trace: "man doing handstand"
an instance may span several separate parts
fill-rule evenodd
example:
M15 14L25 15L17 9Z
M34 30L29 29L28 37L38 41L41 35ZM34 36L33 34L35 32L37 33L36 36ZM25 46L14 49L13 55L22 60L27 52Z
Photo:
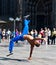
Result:
M28 59L30 60L31 59L34 46L35 46L39 47L40 45L40 40L44 40L44 38L34 38L30 35L28 35L29 30L29 26L28 25L30 21L30 20L25 19L24 22L24 26L22 34L15 37L10 40L9 47L9 52L11 54L8 55L6 56L10 56L9 55L12 54L14 45L14 42L19 40L24 41L22 40L27 40L31 46L30 51L30 55Z

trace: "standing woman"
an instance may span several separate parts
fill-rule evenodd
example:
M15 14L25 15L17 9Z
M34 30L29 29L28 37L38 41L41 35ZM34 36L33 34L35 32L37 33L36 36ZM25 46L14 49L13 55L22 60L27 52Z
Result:
M50 43L55 45L55 41L56 33L56 29L54 28L53 27L52 36L52 40L53 41Z
M6 29L3 29L2 34L2 39L4 42L6 35Z

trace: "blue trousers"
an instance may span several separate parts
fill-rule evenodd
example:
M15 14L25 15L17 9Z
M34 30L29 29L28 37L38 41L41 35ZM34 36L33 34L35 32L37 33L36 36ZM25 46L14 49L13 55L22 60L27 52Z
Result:
M16 36L16 37L11 39L10 41L9 48L10 54L13 50L14 44L14 42L19 40L23 41L24 40L23 35L18 35L20 36Z
M23 35L27 35L29 31L29 28L28 23L31 21L27 20L24 20L24 27L21 35L19 35L11 39L9 45L9 52L12 53L14 45L14 42L19 40L23 41L24 40Z

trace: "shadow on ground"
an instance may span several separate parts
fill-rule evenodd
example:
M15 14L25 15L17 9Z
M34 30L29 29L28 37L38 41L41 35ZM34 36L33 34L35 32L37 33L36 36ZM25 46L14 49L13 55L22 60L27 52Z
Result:
M24 59L15 59L4 57L0 57L0 60L5 60L6 61L11 60L15 61L26 62L30 62L28 60Z

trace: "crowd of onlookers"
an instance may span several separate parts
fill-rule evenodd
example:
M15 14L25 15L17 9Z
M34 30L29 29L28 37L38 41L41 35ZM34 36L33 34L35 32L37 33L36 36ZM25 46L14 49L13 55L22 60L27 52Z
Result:
M15 36L22 34L20 33L22 32L19 32L17 28L15 31L16 32L9 30L11 29L5 30L7 29L0 29L0 43L2 38L2 41L7 40L9 40Z
M4 29L0 29L0 41L2 38L3 42L5 39L9 39L10 37L10 39L14 37L14 34L16 37L19 33L19 32L16 28L16 34L14 31L10 31L8 28L8 30Z
M50 28L44 27L46 28L41 28L38 32L36 29L32 29L30 32L30 34L34 37L38 37L39 35L40 34L42 38L46 38L46 42L44 42L44 44L48 44L49 46L49 44L53 45L54 44L55 45L56 31L56 28L54 28L51 30ZM41 41L41 44L43 44L43 41Z
M46 38L46 42L42 41L41 40L41 44L49 44L47 45L52 44L53 45L54 44L55 45L56 32L56 28L54 28L51 30L50 28L44 27L46 28L42 28L38 31L35 29L31 29L33 30L29 31L29 34L33 36L35 39L35 37L39 37ZM0 29L0 42L2 38L3 42L5 39L9 39L8 40L14 37L14 34L16 36L21 34L21 31L18 31L18 29L15 29L15 33L14 31L11 31L8 29L9 30L3 29L4 30Z

